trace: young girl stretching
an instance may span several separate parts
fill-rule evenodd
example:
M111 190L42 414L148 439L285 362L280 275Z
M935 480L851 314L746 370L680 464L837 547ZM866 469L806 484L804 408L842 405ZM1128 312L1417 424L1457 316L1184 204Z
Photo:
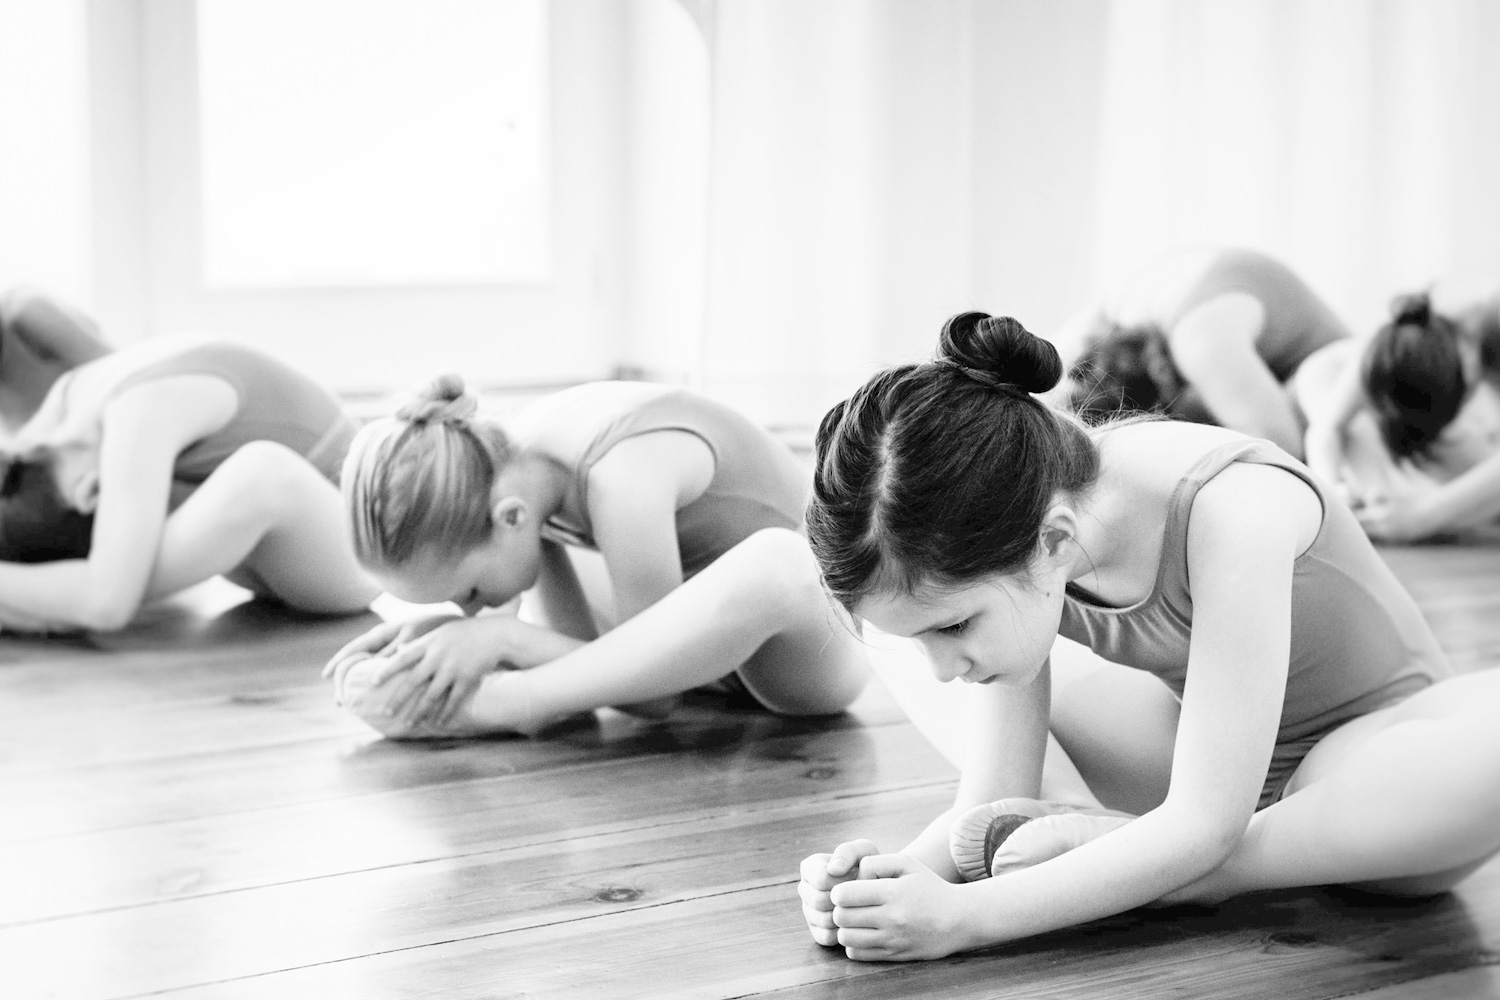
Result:
M1452 678L1431 632L1346 508L1328 499L1302 466L1269 443L1211 427L1148 419L1089 430L1035 400L1062 375L1056 351L1009 319L968 312L946 324L935 362L888 369L826 415L819 433L808 533L831 592L857 619L916 641L940 680L964 679L969 747L956 802L898 855L859 840L804 861L800 891L812 937L857 959L926 959L1044 932L1155 902L1213 901L1251 890L1325 883L1354 883L1399 894L1445 890L1500 849L1500 670ZM1053 683L1048 654L1059 633L1161 681L1109 665ZM1042 764L1061 744L1096 797L1042 782Z
M342 523L335 478L356 426L328 391L282 362L243 345L221 340L162 337L130 345L69 370L55 380L38 409L3 449L13 461L2 492L43 492L83 518L80 530L49 554L32 538L25 553L6 552L29 562L0 562L0 627L29 631L123 628L145 602L219 575L301 611L348 614L365 608L378 592L356 562ZM42 524L65 525L48 516Z
M339 651L328 665L342 703L386 735L406 737L537 731L553 720L603 706L665 713L676 694L723 678L772 711L820 715L843 710L862 689L867 671L860 645L837 625L800 528L808 475L789 450L742 416L708 400L662 385L615 382L584 385L549 396L528 408L508 432L476 415L476 403L455 375L438 380L396 414L364 428L351 448L342 481L359 559L394 596L419 603L456 602L465 613L379 627ZM588 600L565 547L597 549L607 569L609 595ZM482 609L506 606L524 592L534 598L535 624L506 613L478 615Z

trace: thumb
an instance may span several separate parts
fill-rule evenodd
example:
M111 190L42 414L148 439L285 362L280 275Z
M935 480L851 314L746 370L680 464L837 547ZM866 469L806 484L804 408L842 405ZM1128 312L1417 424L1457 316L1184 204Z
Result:
M902 876L914 873L922 869L921 864L914 859L904 854L880 854L867 856L861 860L859 872L860 879L898 878Z

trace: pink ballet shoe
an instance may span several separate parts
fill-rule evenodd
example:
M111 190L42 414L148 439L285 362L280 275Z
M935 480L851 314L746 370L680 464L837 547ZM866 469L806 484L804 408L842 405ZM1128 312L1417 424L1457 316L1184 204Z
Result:
M1115 810L1022 798L1007 798L973 808L958 818L950 828L950 855L965 881L974 881L1026 868L1058 856L1125 824L1135 817Z

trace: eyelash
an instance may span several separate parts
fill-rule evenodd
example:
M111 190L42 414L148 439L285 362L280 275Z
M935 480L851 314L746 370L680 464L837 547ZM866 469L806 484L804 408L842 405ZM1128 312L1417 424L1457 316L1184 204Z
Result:
M944 627L939 630L942 634L949 635L955 635L960 634L966 630L971 621L967 619L948 626Z

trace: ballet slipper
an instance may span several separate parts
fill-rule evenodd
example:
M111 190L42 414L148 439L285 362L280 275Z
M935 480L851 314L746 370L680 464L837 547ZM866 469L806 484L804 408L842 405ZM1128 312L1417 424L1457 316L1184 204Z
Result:
M1127 813L1095 807L1020 798L1009 798L975 807L959 817L950 828L950 853L959 872L966 881L974 881L1026 868L1062 854L1128 822L1135 817Z
M399 675L377 686L373 679L385 662L382 657L371 657L351 665L336 682L335 698L337 702L368 725L390 738L401 739L461 738L512 733L533 736L575 716L571 714L541 715L537 712L530 678L521 670L501 670L488 677L445 724L431 719L410 724L388 712L389 693Z

